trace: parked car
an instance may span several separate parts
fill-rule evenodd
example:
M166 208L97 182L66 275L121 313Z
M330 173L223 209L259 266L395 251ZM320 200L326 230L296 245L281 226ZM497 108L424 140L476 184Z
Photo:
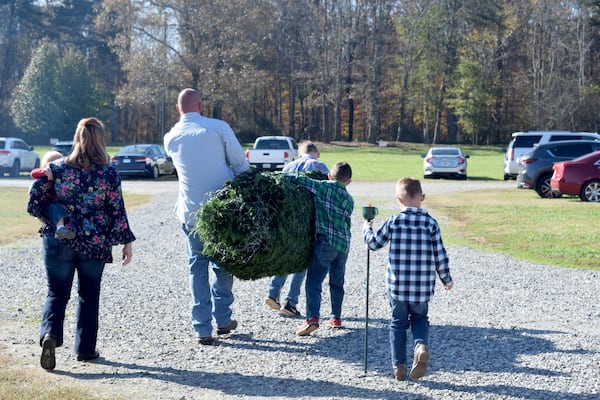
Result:
M445 177L452 177L460 179L467 179L467 159L469 156L464 154L460 148L456 147L434 147L429 149L428 153L424 156L423 169L424 178Z
M137 144L123 147L119 150L116 155L111 158L111 164L121 176L132 176L149 177L156 179L162 175L166 175L177 174L171 158L166 153L162 146L155 144Z
M72 152L73 148L73 141L60 141L56 143L52 146L52 151L56 151L60 153L64 156L68 155Z
M553 174L550 182L552 190L560 194L574 195L579 196L582 201L600 202L600 151L596 151L570 161L558 162L553 165Z
M529 131L525 132L516 132L512 134L512 139L507 149L504 159L504 180L513 179L517 177L519 171L518 158L527 152L532 150L535 145L540 145L558 141L573 140L600 140L600 134L592 132L579 132L557 131Z
M557 196L551 191L550 181L553 172L552 167L555 162L571 160L594 151L600 148L600 141L594 141L576 140L574 141L567 141L555 142L537 146L532 150L526 153L519 158L519 173L517 177L517 184L518 188L534 189L539 196L543 198Z
M38 154L35 152L33 147L28 145L24 140L13 137L0 137L0 177L7 173L14 177L18 176L23 171L29 171L34 168L38 168L40 164L40 160Z

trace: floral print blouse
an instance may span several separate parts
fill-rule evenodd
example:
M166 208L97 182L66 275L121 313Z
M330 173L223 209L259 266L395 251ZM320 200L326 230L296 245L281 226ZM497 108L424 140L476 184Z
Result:
M121 190L121 181L115 169L110 166L99 167L91 170L84 170L69 166L62 160L49 164L55 181L50 181L45 177L35 180L30 187L27 210L30 215L42 219L47 224L47 231L53 234L55 228L47 217L46 212L49 202L56 201L62 205L70 216L65 219L65 226L75 231L76 238L62 242L76 251L95 259L100 259L106 262L112 262L112 245L124 244L134 241L135 237L129 226Z

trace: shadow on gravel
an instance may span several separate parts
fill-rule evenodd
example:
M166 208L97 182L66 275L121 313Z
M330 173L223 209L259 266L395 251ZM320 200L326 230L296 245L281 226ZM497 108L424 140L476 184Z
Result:
M189 371L167 368L153 367L136 364L120 363L104 360L97 362L114 368L120 372L110 373L77 373L61 371L53 371L54 374L68 376L83 380L94 380L140 378L156 379L162 381L193 387L199 387L245 398L249 396L258 396L268 398L274 396L296 398L300 396L315 398L339 398L378 399L395 397L403 393L399 390L376 390L341 384L329 381L307 379L285 378L279 378L240 374L235 372L227 373L221 373ZM412 394L410 398L414 400L431 400L433 397ZM357 380L353 380L353 384L357 384ZM131 372L122 372L121 371L131 370Z
M339 373L347 375L348 384L336 382L288 377L277 378L242 374L234 371L227 373L215 373L208 371L191 371L129 363L122 363L101 359L99 363L113 367L113 373L78 373L59 371L53 373L85 380L92 380L141 378L154 379L190 387L204 388L242 397L260 396L299 397L355 398L370 399L389 398L404 394L422 400L434 398L415 394L409 386L397 386L392 390L380 390L360 387L362 378L355 373L364 369L364 318L345 319L347 326L353 327L334 330L320 328L309 338L296 337L290 341L260 339L251 334L235 334L219 342L220 351L227 352L227 347L263 352L268 360L268 352L306 353L325 358L337 359L349 365L348 369ZM595 395L565 393L559 388L555 391L527 387L527 383L540 376L552 378L565 376L562 371L527 366L523 360L530 356L558 353L578 355L587 355L587 350L559 350L548 337L566 334L559 331L470 327L447 325L432 325L430 329L430 349L432 354L427 375L417 383L432 390L451 391L459 398L462 394L478 394L502 397L509 393L519 393L519 397L530 398L593 399ZM387 320L383 319L369 320L368 341L368 375L391 376ZM472 385L456 384L451 382L452 374L464 375L465 372L490 373L489 378L485 376ZM515 385L493 384L501 373L509 374ZM410 364L413 355L409 349L407 356ZM443 372L447 381L442 381L439 374Z

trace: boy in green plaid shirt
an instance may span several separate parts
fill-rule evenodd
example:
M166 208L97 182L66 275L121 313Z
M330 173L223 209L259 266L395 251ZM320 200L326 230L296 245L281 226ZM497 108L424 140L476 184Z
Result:
M352 179L352 170L349 164L345 162L338 162L332 168L328 176L330 180L324 181L313 180L305 176L289 175L291 181L308 189L313 195L315 207L315 230L316 236L312 254L308 269L305 288L306 294L306 321L297 329L296 334L302 336L307 336L319 327L322 283L329 272L329 281L331 301L331 315L327 325L332 328L338 328L342 327L341 316L341 311L344 295L344 285L345 267L350 245L351 231L351 216L354 206L353 199L345 187L350 184Z

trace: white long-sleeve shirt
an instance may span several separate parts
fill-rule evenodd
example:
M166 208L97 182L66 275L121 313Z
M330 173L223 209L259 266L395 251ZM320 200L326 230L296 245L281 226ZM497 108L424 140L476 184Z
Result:
M179 188L178 198L175 208L176 215L181 222L191 226L196 224L195 214L203 203L207 201L211 193L221 188L224 182L249 169L249 165L245 157L244 150L229 125L221 120L205 117L195 111L181 115L180 120L164 137L164 146L168 155L172 158L178 174Z

